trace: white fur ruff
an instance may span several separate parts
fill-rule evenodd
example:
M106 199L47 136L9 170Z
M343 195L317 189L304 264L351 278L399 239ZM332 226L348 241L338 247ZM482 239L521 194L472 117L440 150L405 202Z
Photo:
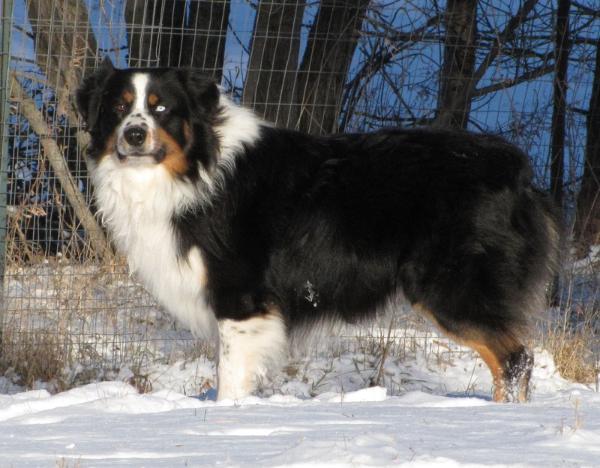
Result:
M162 165L153 163L123 164L113 155L107 155L92 172L98 208L103 221L110 231L118 249L126 255L131 273L135 273L146 287L165 308L198 336L208 336L213 333L215 321L213 313L205 302L204 289L206 272L199 249L192 249L184 260L177 256L177 242L171 223L173 214L196 201L197 195L191 185L175 180Z
M225 96L220 95L219 102L222 124L215 126L215 130L219 139L220 151L220 155L218 163L220 167L231 172L235 169L235 156L243 149L243 145L251 145L259 138L260 126L269 125L261 120L249 110L243 107L238 106Z

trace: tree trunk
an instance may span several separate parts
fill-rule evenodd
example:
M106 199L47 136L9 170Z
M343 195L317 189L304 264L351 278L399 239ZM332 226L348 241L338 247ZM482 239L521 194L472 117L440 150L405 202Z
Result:
M90 26L87 9L83 0L35 0L28 3L28 17L32 28L37 62L45 76L47 85L55 90L56 95L58 115L66 116L73 125L79 120L75 104L71 99L80 83L85 69L94 68L97 48L96 41Z
M159 25L159 35L157 43L158 49L159 65L162 67L175 67L189 64L192 40L194 36L186 37L189 33L187 27L189 20L186 16L186 0L162 0L162 9L160 17L161 21ZM191 42L186 44L186 39Z
M210 0L195 0L186 5L186 0L131 0L126 3L125 16L128 24L130 59L130 66L170 66L193 67L202 69L215 78L219 82L222 76L225 44L230 6L229 0L214 1Z
M476 54L477 26L477 0L448 0L445 17L445 25L446 33L443 64L440 77L440 87L435 124L444 127L463 128L467 127L471 107L471 90L473 86Z
M596 45L596 59L592 91L586 121L587 137L585 151L585 163L582 181L577 204L577 212L575 228L575 238L580 247L579 252L585 256L591 245L600 243L600 39Z
M296 127L303 131L318 134L329 133L338 129L337 122L341 105L346 77L353 57L360 34L360 29L370 0L322 0L319 10L309 32L308 42L299 71L296 89L296 103L299 107L299 114Z
M296 109L293 102L297 73L301 26L304 9L304 0L261 0L257 9L251 45L251 51L247 74L244 86L243 103L250 107L267 120L282 126L289 126L295 124L297 117Z
M160 1L152 0L128 0L125 6L125 17L127 25L128 34L129 66L136 67L150 67L159 65L159 50L158 43L161 36L162 7Z
M188 35L185 40L184 49L181 65L199 68L211 75L219 83L222 77L226 38L230 8L230 0L205 0L192 2L190 6L188 29ZM196 36L192 35L196 32Z
M555 56L556 70L554 79L553 102L553 111L551 127L551 152L550 157L551 179L551 192L554 200L558 207L562 208L563 197L565 135L566 107L567 80L568 62L570 50L569 29L569 18L570 0L559 0L557 14L555 34Z

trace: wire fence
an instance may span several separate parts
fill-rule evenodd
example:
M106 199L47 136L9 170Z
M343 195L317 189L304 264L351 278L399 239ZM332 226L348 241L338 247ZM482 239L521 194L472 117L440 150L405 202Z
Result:
M3 275L1 365L31 382L63 374L65 385L107 376L126 366L138 368L195 346L191 336L171 322L127 270L125 262L115 254L95 215L91 187L83 154L87 141L74 106L73 94L82 78L108 55L117 66L182 66L198 68L214 77L234 100L279 125L316 133L371 130L385 126L445 125L501 134L531 155L538 184L550 187L553 160L559 153L563 166L561 188L567 213L573 213L589 150L589 123L600 73L595 61L600 60L600 10L594 0L569 4L567 39L559 43L559 2L496 0L435 1L425 0L67 0L2 0L1 132L2 156L0 197L1 259ZM556 148L556 112L564 116L562 147ZM567 53L566 80L558 72L562 53Z

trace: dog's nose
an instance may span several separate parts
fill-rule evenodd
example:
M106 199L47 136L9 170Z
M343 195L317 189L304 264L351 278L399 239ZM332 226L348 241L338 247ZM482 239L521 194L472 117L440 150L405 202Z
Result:
M128 128L124 132L124 137L127 143L131 145L136 147L141 146L144 142L146 138L146 130L139 126L133 126Z

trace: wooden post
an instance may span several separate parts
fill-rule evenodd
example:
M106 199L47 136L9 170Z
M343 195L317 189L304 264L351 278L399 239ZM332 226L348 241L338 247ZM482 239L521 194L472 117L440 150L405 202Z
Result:
M10 62L10 45L12 22L13 0L1 0L0 5L0 17L1 31L0 40L0 343L2 342L5 307L4 284L6 265L7 208L7 185L8 149L8 119L9 113L8 96L8 70Z

